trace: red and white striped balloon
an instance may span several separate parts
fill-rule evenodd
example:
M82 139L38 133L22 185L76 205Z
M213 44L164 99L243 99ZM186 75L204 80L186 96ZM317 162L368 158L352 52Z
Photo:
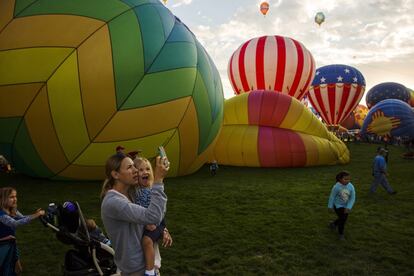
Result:
M262 36L250 40L242 44L231 56L228 66L228 75L235 93L238 94L255 90L269 90L283 93L294 97L300 99L305 95L314 77L315 71L315 63L312 54L307 50L303 44L291 38L280 36Z

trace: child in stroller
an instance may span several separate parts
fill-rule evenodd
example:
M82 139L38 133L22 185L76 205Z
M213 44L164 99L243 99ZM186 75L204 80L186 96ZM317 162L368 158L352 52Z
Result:
M42 223L47 227L52 229L56 234L57 239L63 243L73 245L74 248L67 251L65 255L65 260L63 268L65 275L116 275L116 266L113 260L114 250L102 241L110 242L102 235L95 236L96 232L91 234L88 230L88 225L90 230L99 230L93 220L89 220L87 223L77 202L67 201L60 206L50 202L46 215L41 218Z

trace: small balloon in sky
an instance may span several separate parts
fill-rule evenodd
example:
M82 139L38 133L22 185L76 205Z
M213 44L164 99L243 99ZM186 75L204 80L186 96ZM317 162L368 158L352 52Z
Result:
M325 20L325 16L323 12L317 12L315 16L315 20L314 18L315 23L316 23L320 26Z
M162 0L165 5L166 5L168 0Z
M269 9L269 3L267 2L262 2L260 5L260 12L265 16L267 13Z

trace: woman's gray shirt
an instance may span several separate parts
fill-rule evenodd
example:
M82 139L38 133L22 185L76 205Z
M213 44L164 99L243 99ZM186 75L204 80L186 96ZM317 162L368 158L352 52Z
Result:
M144 226L148 224L159 224L164 216L166 208L167 198L162 184L154 184L152 187L151 202L148 208L145 208L133 203L124 195L114 190L109 190L106 194L102 202L101 209L101 214L102 220L115 252L115 263L120 270L125 273L129 273L141 271L145 269L145 261L141 242Z

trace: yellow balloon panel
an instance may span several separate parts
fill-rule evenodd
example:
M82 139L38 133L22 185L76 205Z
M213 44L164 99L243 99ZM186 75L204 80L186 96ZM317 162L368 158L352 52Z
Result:
M62 61L71 54L74 50L69 48L29 48L27 49L23 49L0 51L0 85L4 85L22 83L43 82L49 79L49 78Z
M46 84L43 83L29 83L31 84L8 85L4 86L0 86L0 117L12 117L23 116L35 96L39 92L40 88Z
M41 15L43 16L17 18L10 23L4 31L0 32L0 50L9 49L14 49L30 47L57 47L76 48L89 36L106 23L92 18L82 17L71 15Z
M81 96L79 84L77 60L76 51L70 56L65 61L48 81L48 92L51 112L53 120L59 140L69 161L75 160L76 156L90 143L85 122L83 115Z
M3 29L10 21L13 18L15 1L14 0L10 0L8 1L0 1L0 11L2 11L2 16L0 16L0 30L4 30ZM0 40L1 42L1 38Z
M163 144L165 140L166 140L172 135L175 130L174 129L154 135L136 139L121 141L102 143L91 143L90 146L85 149L79 157L75 160L74 164L84 166L96 166L102 164L108 157L115 153L115 150L118 145L122 145L125 149L125 153L126 152L134 151L142 149L152 149L156 150L158 146ZM154 156L154 152L142 152L142 155L150 158Z
M146 107L128 110L118 111L102 131L96 138L95 141L102 142L133 139L137 137L143 137L155 134L162 130L172 129L179 125L184 113L185 113L191 97L186 97L168 102ZM141 119L146 119L145 127L139 125ZM130 122L132 127L125 127L125 122Z
M65 155L61 147L53 125L47 94L46 86L43 88L30 107L25 118L26 124L30 134L31 139L36 148L36 150L44 162L52 172L57 173L68 165Z
M82 90L83 109L90 139L93 139L116 112L116 103L114 79L113 80L112 54L108 27L106 26L99 30L79 47L78 52L79 70L80 82ZM95 46L100 44L100 48ZM99 103L95 102L99 98Z
M178 127L180 143L180 155L179 174L185 174L191 165L192 161L196 159L198 152L198 140L199 142L198 121L191 119L196 116L196 111L194 103L192 99L188 102L188 107Z

